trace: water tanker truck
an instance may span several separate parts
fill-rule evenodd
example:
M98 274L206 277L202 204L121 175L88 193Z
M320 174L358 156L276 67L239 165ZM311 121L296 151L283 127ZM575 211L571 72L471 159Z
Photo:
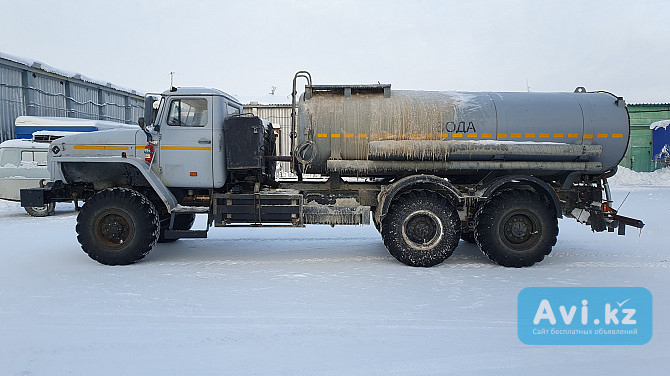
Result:
M170 242L182 238L205 238L210 227L263 226L303 227L308 224L350 225L375 224L390 254L406 265L429 267L445 261L454 251L460 240L476 243L491 260L506 267L532 266L550 253L558 237L558 218L571 217L595 230L625 234L626 225L642 229L642 221L619 215L613 208L607 178L614 175L629 141L629 119L624 99L606 92L588 92L581 87L571 93L451 92L397 91L389 85L313 85L310 74L302 70L294 76L290 155L277 155L276 135L270 122L244 113L241 103L220 90L199 88L172 88L158 96L148 95L145 102L145 116L139 120L142 130L120 129L65 136L51 143L48 160L52 181L47 187L21 190L22 206L39 206L58 201L85 200L75 225L80 245L91 258L109 266L137 263L159 242ZM281 180L275 174L276 162L289 162L296 178ZM207 229L192 229L196 214L207 215ZM297 98L296 83L305 78L305 93ZM154 100L161 99L157 110L153 110Z

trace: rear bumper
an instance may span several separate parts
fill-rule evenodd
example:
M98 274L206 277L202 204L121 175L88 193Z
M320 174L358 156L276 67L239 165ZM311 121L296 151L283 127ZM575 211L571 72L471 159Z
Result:
M627 217L616 214L611 218L619 222L619 226L626 225L641 229L645 226L644 222L641 220Z
M53 202L63 202L72 201L73 199L72 195L69 190L65 187L61 181L47 183L47 187L22 189L20 191L20 201L22 207L40 207Z
M31 188L27 189L21 189L20 194L21 207L41 207L51 202L49 188Z

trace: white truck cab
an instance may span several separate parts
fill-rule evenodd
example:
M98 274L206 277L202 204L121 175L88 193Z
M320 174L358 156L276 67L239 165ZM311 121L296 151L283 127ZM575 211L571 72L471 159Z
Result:
M154 170L168 187L219 188L226 183L226 175L225 160L221 155L224 151L223 121L227 117L242 113L242 105L230 95L216 89L196 88L176 88L163 94L163 102L152 129L148 130L153 136L156 159L153 163ZM213 108L222 109L213 112Z

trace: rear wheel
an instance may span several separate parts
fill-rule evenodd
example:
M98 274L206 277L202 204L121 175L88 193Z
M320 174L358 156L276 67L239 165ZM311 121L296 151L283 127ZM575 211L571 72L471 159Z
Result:
M472 232L463 232L461 235L461 239L469 243L476 243L475 237L474 236L474 232L470 231Z
M134 263L145 257L157 241L159 233L159 221L158 214L154 206L145 196L134 190L123 188L111 188L97 193L86 201L78 215L76 230L78 234L77 238L83 249L91 258L103 264L110 265L126 265Z
M522 267L532 265L540 261L550 253L556 242L558 231L557 218L543 198L534 192L522 190L513 190L504 192L490 199L478 212L475 229L475 237L482 251L493 261L501 265L509 267Z
M47 216L52 215L55 213L55 203L52 202L45 205L41 207L26 207L24 208L29 215L36 217L43 217Z
M460 220L457 212L451 203L444 198L433 193L424 191L411 191L395 199L388 213L382 222L381 232L384 243L391 254L398 260L410 266L430 267L439 264L451 255L458 244L460 235Z

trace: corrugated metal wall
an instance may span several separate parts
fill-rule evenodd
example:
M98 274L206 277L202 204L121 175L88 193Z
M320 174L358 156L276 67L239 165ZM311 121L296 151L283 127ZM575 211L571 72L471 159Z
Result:
M100 105L98 102L98 90L87 86L75 83L71 83L70 88L70 116L80 118L95 120L99 119L100 111L99 112Z
M278 155L290 156L290 137L291 115L291 104L276 104L264 105L252 103L244 105L244 113L254 113L252 114L269 121L275 126L279 125L281 127L276 131L278 135ZM277 176L282 177L291 177L296 176L290 172L290 162L278 162Z
M0 60L0 142L9 139L13 138L13 127L14 121L18 116L25 115L25 106L22 89L22 71L2 64L2 60Z
M124 119L126 115L125 114L125 103L124 96L113 93L103 92L103 102L105 111L103 111L102 120L119 121L115 119Z
M28 104L28 114L38 116L59 117L63 117L67 116L65 89L65 81L56 77L52 77L40 74L32 73L32 80L27 80L30 84L28 89L32 95L32 99ZM29 110L34 109L34 112Z
M128 91L114 87L110 84L104 85L87 81L77 74L72 77L42 69L41 63L35 63L31 65L0 55L0 141L15 138L14 124L16 117L23 115L82 118L96 120L105 120L131 124L137 123L137 119L143 114L143 97L134 91Z

